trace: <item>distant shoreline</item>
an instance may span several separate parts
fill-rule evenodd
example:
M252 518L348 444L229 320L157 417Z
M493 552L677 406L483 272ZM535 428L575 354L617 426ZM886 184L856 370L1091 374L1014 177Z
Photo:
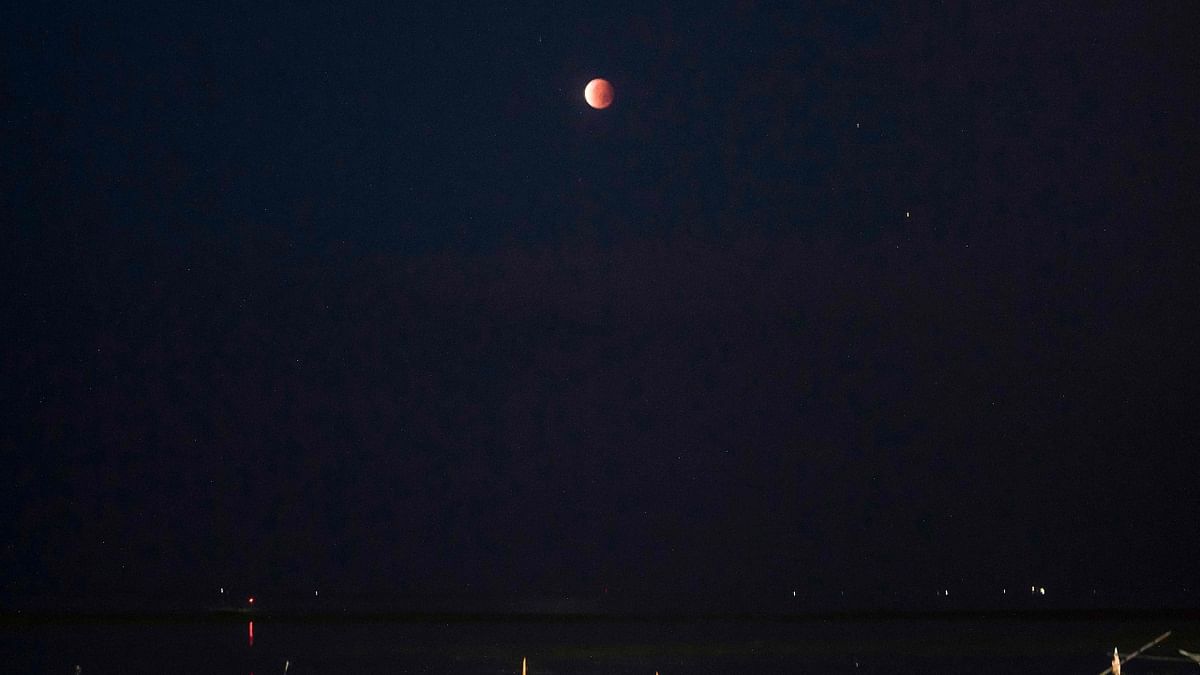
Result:
M358 610L316 610L256 609L229 609L181 611L15 610L0 611L0 626L52 624L191 623L262 621L305 623L617 623L633 622L676 623L764 622L775 623L839 622L953 621L1097 622L1166 620L1200 622L1200 609L1091 609L906 611L888 610L864 611L762 612L590 612L586 613L512 612L437 612Z

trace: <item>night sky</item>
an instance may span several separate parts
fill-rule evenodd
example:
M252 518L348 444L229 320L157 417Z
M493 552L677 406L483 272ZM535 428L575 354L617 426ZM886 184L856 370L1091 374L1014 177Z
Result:
M735 4L710 12L649 2L626 8L567 3L563 10L400 2L344 9L283 6L198 10L109 4L54 13L35 3L0 10L0 166L3 290L0 294L0 605L36 599L211 594L220 586L265 592L528 597L674 594L746 599L797 594L800 607L823 607L835 588L866 600L958 589L1000 602L999 589L1043 585L1070 603L1092 591L1131 604L1200 603L1200 381L1197 244L1200 68L1191 3L1045 3ZM611 80L617 98L606 111L586 107L582 89L593 76Z

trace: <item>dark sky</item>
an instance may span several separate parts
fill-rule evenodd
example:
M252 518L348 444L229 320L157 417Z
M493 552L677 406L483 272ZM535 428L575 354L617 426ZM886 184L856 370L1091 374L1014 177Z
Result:
M32 3L0 10L0 96L3 263L0 458L0 599L238 588L527 596L672 593L757 597L799 587L814 603L833 587L864 595L948 587L986 590L1037 583L1065 593L1136 591L1146 604L1197 597L1200 538L1196 240L1200 70L1190 3L1009 3L780 6L747 2L703 12L649 2L630 10L571 3L560 11L402 2L342 9L255 6L193 11L108 4L54 14ZM586 107L581 90L596 75L614 82L616 103L602 112Z

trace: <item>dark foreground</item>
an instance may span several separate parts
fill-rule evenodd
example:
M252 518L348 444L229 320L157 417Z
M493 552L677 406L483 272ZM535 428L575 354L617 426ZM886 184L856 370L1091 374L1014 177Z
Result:
M223 613L198 615L45 615L0 617L0 646L5 672L71 674L77 664L85 675L104 673L285 673L302 675L308 673L434 673L483 674L521 673L521 658L527 658L530 675L542 673L824 673L1101 673L1114 646L1127 653L1169 629L1174 634L1155 654L1175 654L1178 647L1200 652L1200 622L1192 614L1080 615L901 615L801 617L512 617L488 616L284 615ZM1126 666L1124 674L1200 672L1196 665L1139 659Z

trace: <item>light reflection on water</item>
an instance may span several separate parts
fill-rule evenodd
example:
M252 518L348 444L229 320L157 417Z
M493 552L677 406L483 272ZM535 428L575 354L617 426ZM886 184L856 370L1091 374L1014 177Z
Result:
M35 625L31 626L0 625L0 655L5 655L5 672L70 673L80 663L83 674L127 672L299 674L361 672L384 673L418 672L493 675L521 673L524 659L528 675L612 673L727 673L731 671L853 673L893 673L899 671L1001 673L1099 672L1109 665L1112 647L1143 642L1159 625L1106 625L1097 623L908 621L880 622L744 622L408 623L268 622L235 622L196 620L175 622ZM1155 672L1188 672L1161 668Z

